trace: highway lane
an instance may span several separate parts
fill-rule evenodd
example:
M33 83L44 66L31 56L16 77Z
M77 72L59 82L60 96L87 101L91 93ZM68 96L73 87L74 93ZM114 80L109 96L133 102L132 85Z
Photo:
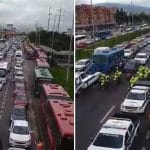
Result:
M104 123L108 117L109 116L118 109L118 107L122 101L123 99L123 95L125 95L128 87L128 83L123 81L122 84L121 84L117 86L113 86L113 85L109 87L106 90L102 91L96 86L97 87L92 87L82 93L78 99L77 97L76 104L76 150L85 150L88 146L90 143L89 139L92 137L94 137L101 126L101 123Z
M13 89L14 85L12 76L13 70L10 71L12 72L8 75L9 77L8 81L1 92L0 93L0 139L2 140L3 144L3 150L8 150L9 146L9 130L8 130L10 126L9 121L10 117L10 113L13 106ZM27 84L28 90L31 93L32 84L31 75L33 76L34 61L33 63L33 61L29 63L28 64L28 60L26 61L25 61L24 65L25 79ZM35 139L33 135L32 142L32 147L31 149L33 150L37 149L35 147ZM31 116L29 116L29 123L31 123ZM13 64L14 66L14 61Z
M103 91L99 90L99 86L94 86L82 92L78 98L77 96L76 105L76 150L86 150L89 145L90 145L91 141L89 140L91 137L95 137L96 134L101 127L100 121L105 122L107 118L113 114L114 113L119 112L120 104L123 100L125 95L126 95L128 87L128 83L125 78L123 81L119 86L115 86L111 84L109 88ZM148 130L148 126L149 122L148 120L148 116L150 113L150 104L147 108L146 114L143 116L141 116L141 126L139 135L135 140L132 146L131 150L146 150L150 149L150 143L149 145L150 139L150 133ZM147 47L140 51L144 51L149 48ZM150 60L147 65L150 66Z

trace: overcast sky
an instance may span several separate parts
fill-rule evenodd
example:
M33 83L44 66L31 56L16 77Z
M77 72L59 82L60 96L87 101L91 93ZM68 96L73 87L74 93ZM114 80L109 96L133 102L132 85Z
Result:
M42 25L45 29L47 29L48 23L48 13L49 5L51 8L51 13L54 14L59 14L59 9L62 8L62 14L63 14L61 23L60 28L61 31L66 31L67 28L71 28L72 24L73 14L73 4L74 6L73 0L0 0L0 26L4 26L3 27L7 24L12 24L20 30L26 29L30 30L35 28L35 23L37 22ZM50 29L52 29L53 20L53 16L51 16L50 25Z
M128 4L126 3L131 4L131 0L93 0L93 3L98 3L109 2L113 3L111 2L123 3ZM145 6L146 7L150 7L150 0L132 0L134 3L134 5ZM90 3L91 0L76 0L76 4Z

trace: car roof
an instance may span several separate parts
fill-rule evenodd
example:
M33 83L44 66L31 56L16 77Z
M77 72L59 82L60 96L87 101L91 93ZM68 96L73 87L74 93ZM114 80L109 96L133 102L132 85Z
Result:
M147 91L140 89L131 89L130 92L133 93L141 93L139 94L144 93Z
M108 128L114 128L118 129L127 130L129 127L131 123L131 120L127 119L115 118L111 117L113 118L108 119L104 125L103 126L103 127Z
M13 121L15 126L23 126L28 127L28 121L24 120L15 120Z
M132 89L144 90L148 90L150 88L146 86L140 86L136 85L138 86L133 86Z
M127 130L125 130L114 128L102 128L99 133L109 134L118 135L123 135L124 136L126 134Z
M11 147L7 150L24 150L26 149L20 148Z
M137 56L140 55L148 55L145 53L138 53Z
M82 59L80 60L76 61L78 62L82 62L80 61L85 62L91 60L89 59Z

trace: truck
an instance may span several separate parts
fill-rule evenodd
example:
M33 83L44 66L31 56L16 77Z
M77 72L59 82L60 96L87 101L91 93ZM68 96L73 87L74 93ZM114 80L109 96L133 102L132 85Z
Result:
M124 100L121 104L120 109L121 111L127 113L144 114L145 112L145 110L147 106L150 101L150 81L138 81L134 86L130 88L127 94L127 95Z
M76 73L75 76L75 93L77 94L80 90L85 89L90 86L94 83L99 79L101 73L99 72L98 72L91 74L86 74L83 72L79 73Z
M130 149L135 138L138 134L140 125L140 121L139 117L134 115L130 115L119 113L117 114L115 114L106 121L102 126L102 127L97 134L93 141L88 148L88 150L98 150L96 149L103 150L107 150L109 149L114 150L118 149L119 150L128 150Z

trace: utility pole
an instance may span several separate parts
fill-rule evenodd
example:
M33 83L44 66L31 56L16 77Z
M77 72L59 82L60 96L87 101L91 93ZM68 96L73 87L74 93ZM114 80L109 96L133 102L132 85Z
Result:
M49 11L48 18L48 32L50 28L49 29L50 23L50 16L52 15L50 11L51 9L51 7L49 7Z
M61 17L65 15L62 15L62 9L60 7L59 11L58 24L57 30L59 33L60 24L61 20L62 22Z
M52 36L52 42L51 47L53 50L54 40L55 27L57 16L56 14L54 17L53 29Z
M38 28L39 32L39 46L40 44L40 37L41 27Z
M131 0L131 11L132 23L132 27L134 25L134 21L133 14L133 1Z
M73 33L74 29L74 16L73 14L72 28L70 40L70 44L69 51L68 62L67 69L66 82L66 88L68 91L68 83L69 79L70 67L71 55L72 45L73 39L73 35L74 31Z
M38 31L38 21L35 21L36 33L35 42L37 45L37 41Z
M92 29L92 36L95 42L95 35L94 28L94 24L93 11L93 1L91 0L91 17Z

